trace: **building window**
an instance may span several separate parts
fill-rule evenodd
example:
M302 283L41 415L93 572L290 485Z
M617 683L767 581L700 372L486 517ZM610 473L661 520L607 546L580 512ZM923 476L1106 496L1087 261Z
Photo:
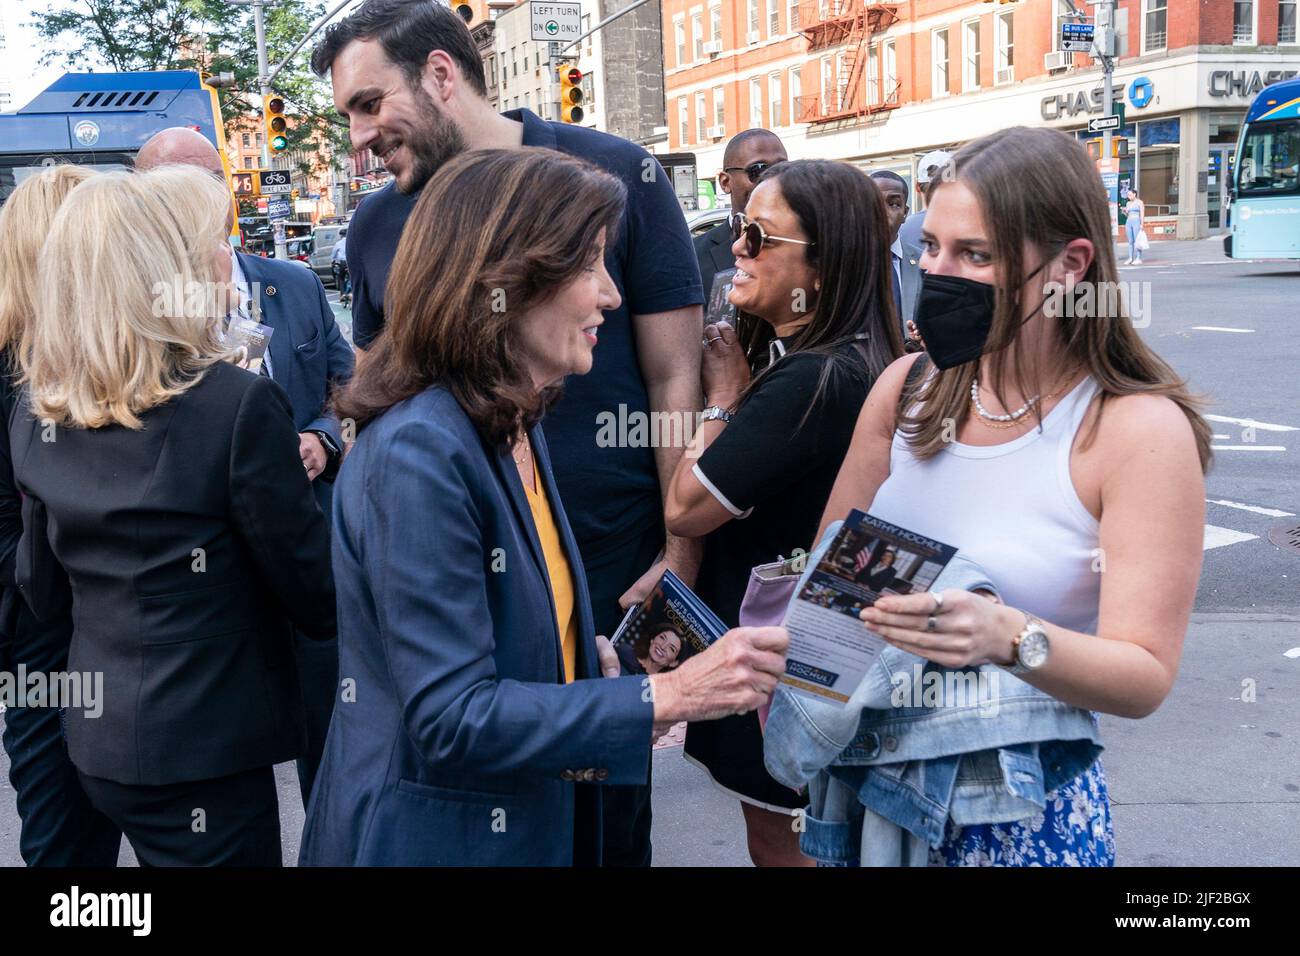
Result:
M703 49L704 38L703 21L703 15L702 11L697 11L692 13L691 19L693 52L695 60L702 60L704 56Z
M1234 0L1233 44L1250 45L1255 44L1254 0Z
M695 102L697 142L704 142L708 139L707 128L707 123L706 96L702 91L695 94Z
M966 21L963 25L963 91L979 90L980 84L980 61L981 57L980 40L980 20Z
M750 128L762 128L763 122L762 83L760 78L751 78L749 86L750 110Z
M780 75L772 72L769 76L768 89L768 99L769 127L774 129L782 125L782 111L783 107Z
M722 10L720 5L712 5L709 11L711 40L717 43L721 44L722 40Z
M686 31L684 18L679 17L674 20L674 28L676 52L677 58L676 62L679 67L683 65L687 62L687 54Z
M725 135L725 87L715 87L713 91L714 125L722 129Z
M243 133L242 138L243 146L246 148L251 148L251 134L247 133Z
M995 85L1014 81L1014 20L1012 11L996 15L995 24L996 46L997 47Z
M789 0L787 15L788 29L793 32L798 30L800 26L799 0Z
M689 111L686 97L678 97L679 129L679 144L685 144L690 142L689 131Z
M753 35L758 34L760 23L759 0L748 0L748 16L747 18L749 34Z
M780 36L780 17L779 0L769 0L769 37Z
M879 74L879 44L874 44L869 45L866 72L866 96L868 105L877 105L880 101Z
M791 126L799 122L799 100L802 96L801 73L801 68L795 67L790 70L789 77L789 85L791 105L791 116L790 118Z
M949 62L948 29L932 31L932 96L937 97L945 95L949 92Z
M821 93L820 100L821 106L820 115L827 115L832 112L831 107L833 100L833 84L832 61L827 57L821 60Z
M1167 40L1167 0L1143 0L1143 28L1141 49L1142 53L1165 49Z
M883 95L885 103L899 103L899 86L895 39L887 39L882 44Z
M255 136L255 141L257 146L260 147L264 144L264 134L261 132L257 132Z
M1278 31L1278 40L1280 44L1297 42L1297 0L1279 0Z

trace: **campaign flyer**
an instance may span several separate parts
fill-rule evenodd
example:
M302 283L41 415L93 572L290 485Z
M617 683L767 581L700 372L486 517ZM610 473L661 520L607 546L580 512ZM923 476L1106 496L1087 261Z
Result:
M870 631L857 615L883 595L927 591L957 550L953 547L855 510L848 516L823 556L790 603L783 623L791 635L783 683L803 695L847 702L882 649L885 641Z
M691 656L704 650L720 638L727 628L705 604L670 570L666 571L648 598L630 608L611 640L626 673L651 674L674 669Z

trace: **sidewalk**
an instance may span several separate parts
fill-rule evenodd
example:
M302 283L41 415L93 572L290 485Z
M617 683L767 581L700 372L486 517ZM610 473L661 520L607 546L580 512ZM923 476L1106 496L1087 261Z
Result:
M1180 265L1230 263L1235 261L1224 255L1222 235L1198 240L1166 240L1152 241L1149 247L1143 254L1143 266L1154 265ZM1115 245L1116 261L1124 269L1130 251L1126 240L1120 240Z

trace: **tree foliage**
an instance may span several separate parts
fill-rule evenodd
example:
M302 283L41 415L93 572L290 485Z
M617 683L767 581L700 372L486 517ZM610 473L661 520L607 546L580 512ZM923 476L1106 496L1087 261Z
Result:
M71 70L107 68L119 72L154 70L201 70L212 73L231 72L236 84L218 93L228 137L234 134L234 125L260 115L261 107L253 14L249 7L218 0L63 0L33 11L35 28L45 48L41 64L60 64ZM290 152L301 151L308 161L300 164L302 172L328 164L329 154L345 155L348 147L346 129L332 109L328 84L312 75L308 67L310 41L276 78L272 86L285 100ZM273 69L325 11L322 0L298 0L265 7L265 28L268 62Z

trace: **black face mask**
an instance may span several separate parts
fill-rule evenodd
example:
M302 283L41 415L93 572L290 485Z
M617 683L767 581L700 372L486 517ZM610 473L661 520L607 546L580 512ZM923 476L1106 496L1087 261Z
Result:
M932 274L923 271L921 288L916 308L915 322L931 361L941 371L978 359L982 354L990 332L994 313L995 290L993 285L957 276ZM1026 282L1044 269L1049 264L1045 261L1027 277ZM1023 322L1029 321L1043 306L1045 299Z
M976 359L981 355L990 331L994 312L995 291L993 285L951 275L940 275L923 272L921 286L916 309L915 322L931 361L941 371Z

